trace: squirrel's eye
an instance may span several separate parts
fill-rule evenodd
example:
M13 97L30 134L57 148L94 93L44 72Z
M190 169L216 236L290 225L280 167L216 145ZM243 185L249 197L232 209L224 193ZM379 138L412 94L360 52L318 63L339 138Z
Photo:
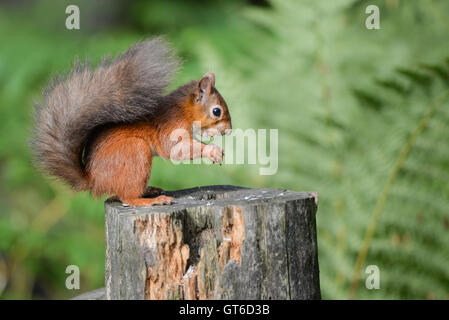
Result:
M217 117L220 117L221 113L221 110L218 108L214 108L212 111L213 115Z

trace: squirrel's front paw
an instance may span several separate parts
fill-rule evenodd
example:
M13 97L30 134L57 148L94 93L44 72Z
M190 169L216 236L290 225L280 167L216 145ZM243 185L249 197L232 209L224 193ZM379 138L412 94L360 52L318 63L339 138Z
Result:
M214 163L222 164L222 159L224 154L223 150L219 147L215 145L211 144L208 145L204 147L204 152L207 157L208 158Z

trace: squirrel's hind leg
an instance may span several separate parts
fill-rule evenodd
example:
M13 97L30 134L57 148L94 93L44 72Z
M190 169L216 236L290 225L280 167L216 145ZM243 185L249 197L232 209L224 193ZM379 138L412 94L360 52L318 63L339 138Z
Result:
M89 174L91 178L92 190L94 195L109 194L116 194L115 200L120 200L124 205L135 206L146 206L168 204L172 201L173 197L163 196L159 196L155 198L141 198L144 194L151 173L152 157L151 148L146 141L138 137L126 135L120 132L116 132L106 137L99 145L88 166Z
M118 194L118 197L123 205L132 206L144 206L163 205L170 204L174 198L159 194L165 190L153 187L148 187L147 184L151 174L152 156L151 148L143 140L134 138L132 144L130 140L129 145L136 150L133 152L128 153L126 164L127 164L122 173L126 173L125 178L132 184L128 184L126 188L121 188ZM154 196L159 195L154 198L142 198L145 196Z
M133 206L146 206L161 205L170 204L174 198L162 195L155 198L143 198L127 199L123 199L121 200L124 205Z
M137 198L126 198L126 196L121 198L121 202L125 205L132 206L143 206L162 205L171 204L173 200L173 197L166 196L164 195L160 195L164 190L160 188L152 187L147 186L145 190L141 197ZM154 198L145 198L143 197L154 196L159 195Z

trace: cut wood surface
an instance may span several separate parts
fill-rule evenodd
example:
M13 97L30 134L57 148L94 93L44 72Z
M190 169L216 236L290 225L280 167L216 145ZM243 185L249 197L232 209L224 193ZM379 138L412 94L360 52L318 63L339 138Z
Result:
M176 199L172 205L145 207L123 207L120 202L106 202L106 299L320 299L318 256L315 219L317 207L317 197L315 193L290 191L277 189L251 189L232 186L211 186L163 193Z

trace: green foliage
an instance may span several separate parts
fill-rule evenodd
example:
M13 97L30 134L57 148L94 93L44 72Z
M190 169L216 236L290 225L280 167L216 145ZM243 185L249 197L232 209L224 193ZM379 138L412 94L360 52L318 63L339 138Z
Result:
M61 28L64 4L51 10L48 1L25 8L0 8L0 39L3 44L0 54L0 115L3 120L0 133L0 298L67 298L76 294L64 288L66 265L75 264L81 268L81 292L103 286L104 257L103 201L89 199L89 194L75 194L60 184L42 176L32 167L27 140L32 119L32 101L40 98L40 91L51 76L69 68L75 56L88 57L96 63L107 53L117 54L139 39L158 33L166 33L186 62L174 86L200 76L209 69L216 73L218 87L230 106L234 128L279 128L279 170L274 176L259 176L257 166L236 166L176 165L156 158L150 184L168 189L210 184L234 184L255 187L278 187L319 192L318 229L321 286L324 299L346 299L449 298L449 216L449 147L447 143L449 117L448 2L443 0L413 1L388 0L384 1L345 0L325 1L271 0L269 5L257 6L235 1L136 1L126 5L117 0L105 16L118 18L121 23L96 29L92 21L84 21L91 27L78 33ZM365 290L365 267L372 264L380 266L381 290ZM365 8L371 4L379 5L381 15L381 30L367 30ZM100 10L85 6L91 17ZM48 12L46 23L40 24L43 12Z
M448 270L444 262L449 258L447 212L449 195L447 185L448 154L443 142L447 140L448 96L449 65L444 60L447 55L445 40L448 31L436 28L427 7L419 6L420 16L410 16L417 8L410 4L395 7L393 2L379 3L382 12L390 13L381 22L382 32L363 29L363 10L368 2L335 1L332 6L327 2L306 1L298 2L273 1L276 12L267 12L263 19L270 22L282 16L282 22L271 26L277 38L267 45L276 47L276 53L267 57L263 68L259 68L250 78L246 111L256 116L254 122L264 126L280 128L280 171L267 183L300 190L317 190L320 195L318 223L321 273L323 296L327 298L448 298ZM379 265L381 272L381 291L367 291L364 286L364 267L370 264ZM410 43L428 43L426 35L432 29L432 53Z

